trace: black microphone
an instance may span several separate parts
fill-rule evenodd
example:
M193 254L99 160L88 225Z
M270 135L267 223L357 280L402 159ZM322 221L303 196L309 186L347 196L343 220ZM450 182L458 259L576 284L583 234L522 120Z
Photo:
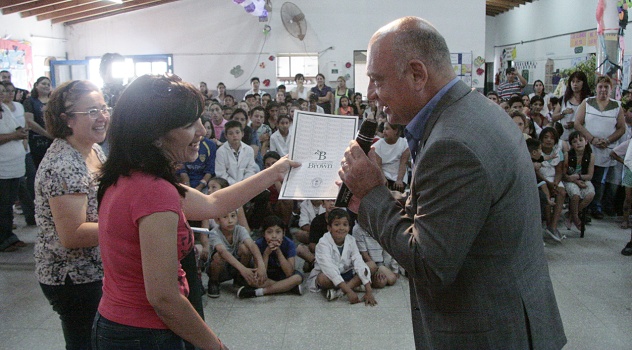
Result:
M355 139L366 155L369 152L374 138L377 127L377 122L369 119L365 119L361 126L359 131ZM335 204L336 207L348 207L352 194L348 187L343 183L339 191Z

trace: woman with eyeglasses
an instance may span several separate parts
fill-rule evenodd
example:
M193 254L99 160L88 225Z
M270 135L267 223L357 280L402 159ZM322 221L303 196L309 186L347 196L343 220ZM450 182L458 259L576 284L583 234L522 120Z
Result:
M45 114L47 132L55 138L40 165L35 178L35 191L36 221L40 229L35 247L36 274L43 293L60 317L67 349L86 349L90 347L91 328L101 295L103 273L98 244L97 175L106 158L98 144L105 139L110 117L110 112L98 87L87 81L71 81L61 85L51 95Z
M179 261L193 249L193 235L187 221L222 217L244 204L283 177L290 167L298 165L284 158L270 168L231 186L206 195L192 188L178 183L176 175L176 164L196 160L201 141L206 132L200 117L204 109L204 99L197 88L175 76L154 76L146 75L138 78L127 87L118 101L109 132L110 152L102 171L98 193L99 207L99 238L104 270L103 294L93 328L93 349L122 348L134 343L137 348L168 349L184 349L183 339L202 349L226 349L215 334L198 314L187 299L189 287Z

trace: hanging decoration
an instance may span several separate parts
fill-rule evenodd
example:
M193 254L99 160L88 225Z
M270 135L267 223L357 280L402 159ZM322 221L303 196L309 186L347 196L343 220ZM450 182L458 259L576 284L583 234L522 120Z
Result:
M265 66L265 62L261 62L259 65L259 66L261 69L265 69L266 65Z
M234 76L236 78L240 77L244 72L241 66L239 64L231 69L230 74Z
M275 56L274 55L270 55L268 59L270 60L268 61L274 61L275 60Z
M232 0L234 4L242 6L246 12L263 20L268 20L268 10L265 9L266 1L264 0Z
M269 86L271 82L270 79L266 79L263 81L263 85L266 87L270 87Z
M346 62L345 67L347 68L351 68L352 64L350 62Z

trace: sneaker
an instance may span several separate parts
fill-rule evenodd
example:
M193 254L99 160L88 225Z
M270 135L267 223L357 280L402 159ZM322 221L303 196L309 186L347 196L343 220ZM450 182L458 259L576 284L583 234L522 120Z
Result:
M549 237L558 242L561 242L561 236L559 236L555 233L560 232L556 230L558 229L552 229L547 227L545 230L545 232Z
M360 285L354 288L352 289L356 292L366 292L366 288L365 285Z
M218 298L220 295L220 291L219 284L215 283L209 283L208 288L208 297L213 298Z
M344 295L344 293L342 290L338 289L339 290L333 289L328 289L326 294L326 298L328 301L332 301Z
M299 295L303 295L304 291L304 289L301 283L290 290L290 292Z
M557 228L553 230L553 233L558 237L560 241L564 239L566 239L566 235L561 234L561 233Z
M625 247L621 252L622 255L627 256L631 256L632 254L632 241L631 241L627 243Z
M237 296L241 299L248 298L252 298L256 297L256 292L255 294L256 289L248 286L242 286L237 292Z

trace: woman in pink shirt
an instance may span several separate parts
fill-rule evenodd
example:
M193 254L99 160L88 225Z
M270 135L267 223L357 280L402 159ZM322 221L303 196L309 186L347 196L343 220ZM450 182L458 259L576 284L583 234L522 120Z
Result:
M155 76L145 75L132 82L120 97L110 128L110 155L103 167L98 194L99 206L99 240L104 271L103 294L93 328L93 349L107 349L135 344L140 348L167 349L184 349L183 339L202 349L227 349L198 314L187 299L189 287L179 261L193 249L193 236L187 220L202 220L223 216L234 210L283 177L292 164L286 157L272 167L228 188L205 195L196 190L178 183L175 172L176 163L196 160L200 143L206 132L200 118L204 105L204 98L193 85L183 82L176 76Z

